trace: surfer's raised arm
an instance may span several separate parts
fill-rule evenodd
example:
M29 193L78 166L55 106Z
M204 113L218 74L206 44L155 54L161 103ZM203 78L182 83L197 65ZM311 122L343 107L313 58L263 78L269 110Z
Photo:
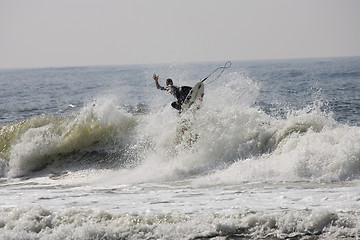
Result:
M153 74L153 78L155 81L155 82L157 89L163 90L167 90L165 88L159 85L158 81L159 75L158 76L155 74Z

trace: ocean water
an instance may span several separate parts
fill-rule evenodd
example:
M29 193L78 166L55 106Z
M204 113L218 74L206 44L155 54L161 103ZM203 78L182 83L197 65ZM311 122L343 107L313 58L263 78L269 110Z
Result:
M205 81L205 95L199 109L191 109L180 114L170 106L173 98L168 92L156 90L152 73L160 74L160 84L164 86L166 78L171 77L177 85L194 85L224 63L211 63L105 66L29 69L0 69L0 239L360 239L360 57L234 62L217 80L215 74Z

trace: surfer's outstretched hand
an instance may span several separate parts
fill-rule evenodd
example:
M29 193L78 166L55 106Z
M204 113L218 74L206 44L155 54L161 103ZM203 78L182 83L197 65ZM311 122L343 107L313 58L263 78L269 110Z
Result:
M156 74L153 74L153 79L156 81L158 81L159 74L157 77Z
M165 90L165 88L159 85L158 81L159 75L153 74L153 79L155 80L156 88L158 89Z

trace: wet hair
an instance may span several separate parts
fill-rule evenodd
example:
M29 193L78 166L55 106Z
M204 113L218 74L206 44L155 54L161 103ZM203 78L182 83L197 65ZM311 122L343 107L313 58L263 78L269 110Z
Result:
M168 78L166 81L166 85L173 85L173 83L172 79Z

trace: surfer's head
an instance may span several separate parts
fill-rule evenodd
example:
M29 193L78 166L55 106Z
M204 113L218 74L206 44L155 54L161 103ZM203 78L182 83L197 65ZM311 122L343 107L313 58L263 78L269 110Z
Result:
M166 85L169 86L169 85L172 86L173 84L173 83L172 79L168 78L166 81Z

